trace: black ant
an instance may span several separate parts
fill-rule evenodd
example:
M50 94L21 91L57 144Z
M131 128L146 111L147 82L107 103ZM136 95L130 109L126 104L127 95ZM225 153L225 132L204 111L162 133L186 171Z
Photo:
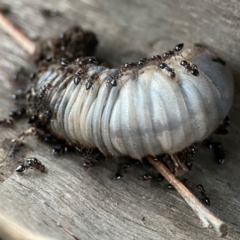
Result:
M113 76L109 76L106 82L109 84L112 84L110 85L114 87L115 86L117 86L117 77L119 76L115 75Z
M158 66L159 68L164 69L168 72L170 77L173 78L176 76L175 71L174 73L174 69L170 68L166 63L161 62Z
M5 127L13 127L14 125L14 121L13 120L9 118L4 118L6 119L1 119L0 121L0 125L3 125Z
M207 148L215 150L214 151L217 162L221 165L224 164L225 156L225 152L222 145L219 143L213 143L212 141L208 140L207 139L206 144Z
M176 54L176 52L180 52L183 48L184 47L184 43L179 43L181 44L178 44L174 47L172 51L167 51L167 52L163 54L163 59L164 61L170 58Z
M185 164L189 171L191 170L193 165L193 161L195 157L198 150L197 146L193 144L189 147L185 149L177 154L178 159Z
M48 83L49 84L45 84L40 90L39 97L41 100L45 95L48 90L52 87L52 84Z
M138 67L142 67L146 64L148 63L146 62L150 61L146 58L142 58L144 59L140 59L137 63Z
M115 180L120 180L123 176L121 173L117 172L115 175Z
M208 196L207 198L207 194L203 186L204 185L198 184L200 185L195 186L201 191L202 199L206 205L210 206L210 200Z
M149 173L146 173L148 174L144 174L142 177L143 182L144 181L148 181L153 179L153 175Z
M64 59L62 60L61 61L61 66L63 67L67 67L68 65L68 61Z
M193 166L193 161L192 160L188 160L185 164L188 170L191 171L191 170Z
M122 178L123 177L122 172L127 173L127 169L129 169L132 165L129 163L125 163L119 167L117 173L115 175L115 179L118 180Z
M169 66L165 63L161 62L158 66L159 68L164 69L168 67Z
M164 179L164 177L159 173L156 175L155 175L152 173L147 173L143 175L142 176L142 181L153 181L153 180L157 181L155 180L159 181L163 181Z
M15 94L14 94L10 97L15 100L21 98L25 97L24 96L24 91L22 89L18 89Z
M224 135L228 134L228 130L226 129L230 124L230 120L228 116L226 116L226 117L218 128L215 132L215 134Z
M45 172L46 168L37 158L31 157L32 158L28 158L26 159L26 163L27 164L23 163L19 166L17 167L16 172L24 172L25 170L30 168L31 169L35 169L40 171L41 172Z
M154 55L150 57L150 60L153 61L160 61L158 62L162 61L162 57L159 55Z
M21 108L21 109L14 111L9 112L9 116L15 119L17 118L24 117L26 113L26 109L25 108Z
M74 150L74 148L68 145L62 145L60 146L54 147L52 150L52 154L54 155L58 155L64 153L70 152Z
M175 52L173 51L168 51L164 53L162 57L163 58L163 62L164 61L170 58L175 55Z
M80 83L81 79L80 77L76 76L73 81L74 81L74 84L77 85Z
M224 67L226 64L226 62L220 58L218 56L217 58L213 58L212 61L215 62L222 64Z
M167 189L171 190L175 190L174 186L170 184L169 184L165 187L167 187Z
M83 163L83 167L86 169L88 169L92 167L93 165L94 164L90 161L86 161Z
M194 76L198 76L199 74L199 72L196 65L194 64L191 65L190 63L185 60L184 60L180 62L180 65L187 69L188 73L189 72Z
M93 81L97 79L98 78L98 74L96 73L94 73L94 74L88 77L86 85L86 90L88 90L92 87L93 83Z
M169 67L166 67L165 70L168 71L170 78L174 78L176 75L174 71L175 70Z
M94 57L89 57L85 58L79 58L76 60L78 64L80 67L86 64L96 64L94 65L98 64L98 62L96 58Z
M79 68L75 73L74 81L73 79L75 85L78 85L81 81L83 75L86 74L86 70L85 70L81 68Z
M75 75L80 76L85 74L87 72L81 68L79 68L75 73Z
M41 9L40 11L44 17L48 18L52 18L58 16L62 15L59 13L61 12L56 11L58 10L50 9Z
M132 62L130 63L123 64L125 65L122 67L122 69L123 71L130 70L138 66L138 63Z
M186 188L192 187L191 186L191 184L188 179L185 178L180 181ZM167 187L167 189L171 190L175 190L175 187L171 184L169 184L165 187Z
M177 44L173 49L174 52L178 52L181 51L184 46L184 43L179 43L181 44Z
M215 152L218 163L222 165L224 163L225 157L225 152L221 144L219 143L218 142L215 146Z

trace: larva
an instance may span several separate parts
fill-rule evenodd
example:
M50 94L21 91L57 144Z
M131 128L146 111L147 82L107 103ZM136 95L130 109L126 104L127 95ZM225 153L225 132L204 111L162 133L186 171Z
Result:
M90 148L97 147L104 155L121 156L126 155L139 160L148 155L155 156L165 153L172 155L195 143L200 142L210 135L216 129L226 116L231 106L233 97L233 81L230 71L222 61L218 61L218 57L205 47L196 46L180 51L170 51L161 56L143 59L136 63L127 64L120 69L111 69L97 64L96 58L79 58L76 62L68 65L62 61L60 66L55 64L50 65L47 70L39 74L33 82L29 113L45 124L51 133L61 139L65 139L70 145Z

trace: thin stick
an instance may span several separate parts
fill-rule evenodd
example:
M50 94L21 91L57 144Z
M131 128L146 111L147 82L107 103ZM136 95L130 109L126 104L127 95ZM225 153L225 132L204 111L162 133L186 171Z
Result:
M175 188L185 200L193 210L198 216L203 223L204 228L205 227L209 227L213 226L219 236L222 237L226 236L227 232L227 225L219 219L212 214L191 192L170 172L166 166L159 161L154 161L152 156L147 156L147 160L156 168L171 185L175 187Z
M26 36L22 33L0 12L0 25L5 32L6 32L15 39L18 44L22 47L31 55L35 52L36 46L34 42L32 41Z

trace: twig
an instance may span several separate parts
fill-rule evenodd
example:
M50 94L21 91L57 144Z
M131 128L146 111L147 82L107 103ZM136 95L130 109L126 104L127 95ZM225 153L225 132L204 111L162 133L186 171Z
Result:
M24 131L20 134L19 135L17 139L12 139L13 144L14 143L18 143L16 144L21 145L26 137L29 136L33 135L37 135L38 133L35 127L30 127L30 128Z
M213 226L217 233L220 237L223 237L227 235L227 225L219 219L212 214L191 192L170 172L166 166L159 161L154 161L152 156L147 156L147 160L158 170L169 183L175 187L175 188L185 200L198 216L203 223L204 228L205 227L209 227Z
M34 42L32 41L26 36L22 33L0 12L0 25L5 32L6 32L15 39L17 43L21 46L31 55L35 52L36 46Z

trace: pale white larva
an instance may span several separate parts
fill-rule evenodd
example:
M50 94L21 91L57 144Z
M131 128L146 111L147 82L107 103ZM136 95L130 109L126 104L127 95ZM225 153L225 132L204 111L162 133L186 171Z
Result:
M80 59L76 64L67 65L62 61L62 66L50 65L44 73L40 74L35 83L30 102L30 113L43 121L52 134L74 146L96 147L106 155L121 156L126 155L139 160L148 155L155 156L166 153L171 155L184 149L194 143L200 142L211 134L225 118L232 104L233 96L233 80L230 71L223 61L205 47L195 46L181 51L172 51L162 57L157 57L142 60L137 64L131 64L122 69L110 69L103 66L98 66L93 58Z

